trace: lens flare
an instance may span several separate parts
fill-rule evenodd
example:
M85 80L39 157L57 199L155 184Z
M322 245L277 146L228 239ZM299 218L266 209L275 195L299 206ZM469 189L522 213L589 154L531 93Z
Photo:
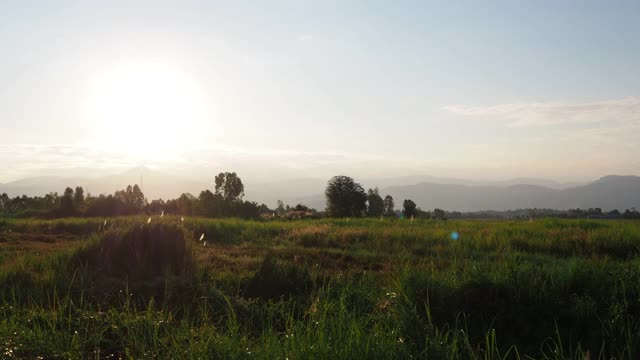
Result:
M456 231L452 232L450 236L452 240L459 240L460 236L461 235L457 232Z

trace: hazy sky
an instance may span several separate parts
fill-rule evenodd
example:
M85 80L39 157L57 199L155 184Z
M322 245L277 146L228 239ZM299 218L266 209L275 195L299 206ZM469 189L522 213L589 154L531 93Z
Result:
M326 176L339 173L361 176L431 175L498 179L523 176L562 179L589 179L608 174L640 174L640 2L636 1L250 1L148 1L54 1L0 1L0 182L47 174L98 174L141 164L188 174L202 175L228 169L249 172L257 176Z

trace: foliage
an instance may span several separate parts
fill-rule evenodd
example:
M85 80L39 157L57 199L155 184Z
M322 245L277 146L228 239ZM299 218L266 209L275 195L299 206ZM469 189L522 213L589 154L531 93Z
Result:
M416 203L409 199L405 199L403 202L403 208L402 213L405 217L409 218L410 217L415 217L417 214L417 208Z
M434 219L445 220L446 218L446 214L444 210L436 208L436 209L433 210L433 215L432 215Z
M67 187L64 192L61 198L61 204L60 209L66 214L70 214L72 213L74 208L73 203L74 192L72 188L68 187Z
M74 205L78 207L82 205L85 199L84 189L82 187L78 186L79 187L76 187L74 194Z
M138 213L147 205L147 201L139 186L137 184L132 187L130 184L125 190L116 191L114 198L119 201L124 205L124 214L134 214Z
M241 180L235 172L228 172L222 173L221 171L215 178L215 194L223 197L225 201L229 202L233 202L239 200L243 197L244 193L244 186Z
M346 217L348 216L359 217L363 215L367 208L366 203L367 197L361 185L357 183L351 178L347 176L335 176L329 180L325 193L327 204L326 212L333 217Z
M376 217L383 215L385 209L384 206L384 201L380 195L377 187L374 189L369 189L367 195L367 216L371 216Z
M392 196L388 195L386 195L383 201L384 203L384 215L387 216L395 216L395 211L394 207L395 207L394 201Z

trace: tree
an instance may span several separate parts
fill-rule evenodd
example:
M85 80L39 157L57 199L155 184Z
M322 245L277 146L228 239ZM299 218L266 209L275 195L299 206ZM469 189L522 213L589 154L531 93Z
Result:
M85 199L84 190L81 186L77 186L79 187L76 187L74 197L74 203L77 205L79 205L83 203Z
M62 197L61 198L60 208L66 213L74 211L73 210L73 204L74 192L72 188L71 187L67 187L64 192Z
M335 176L329 180L325 193L327 205L327 213L331 216L336 217L361 216L365 212L367 208L366 204L367 196L361 185L357 183L351 178L347 176Z
M283 202L281 200L277 200L277 206L275 210L276 213L279 214L283 214L285 212L285 208Z
M215 194L208 190L205 190L200 193L197 203L197 215L200 215L214 217L219 217L224 215L224 210L222 206L224 201L221 194Z
M9 207L10 199L6 193L2 193L4 194L0 195L0 211L7 212Z
M367 215L370 216L377 217L383 215L384 211L384 202L382 198L379 194L377 186L375 189L368 189L367 200L368 205L367 210Z
M436 209L433 210L433 216L432 214L433 219L447 220L446 219L446 213L444 210L436 208Z
M147 201L144 195L137 184L133 186L129 185L127 186L126 190L120 190L115 193L115 199L119 201L124 205L126 214L130 214L137 213L143 210L147 206Z
M215 177L215 194L221 194L226 201L233 202L240 199L244 196L244 186L241 180L235 172L230 173L228 172L222 173L222 172Z
M186 215L192 215L194 206L196 199L192 194L188 193L183 193L176 201L176 209L179 214Z
M388 195L384 197L384 215L387 216L394 216L396 215L395 206L396 206L391 195Z
M272 214L272 212L268 207L267 205L263 203L258 208L260 215L271 214Z
M146 213L155 214L161 213L161 212L166 210L166 202L161 199L153 199L146 207Z
M394 206L394 201L392 196L388 195L387 194L383 201L384 205L384 215L387 216L393 216L395 215Z
M640 218L640 213L634 208L630 208L632 209L627 209L623 214L623 218L628 219L636 219Z
M236 216L241 218L250 219L256 219L260 217L260 210L258 205L256 202L244 201L237 201L233 203L232 202L231 215Z
M44 208L47 209L52 209L56 207L58 203L59 199L58 193L56 192L49 192L51 193L45 195L44 198Z
M402 212L405 218L408 217L415 217L417 213L417 208L416 203L409 199L405 199L403 203L403 208Z

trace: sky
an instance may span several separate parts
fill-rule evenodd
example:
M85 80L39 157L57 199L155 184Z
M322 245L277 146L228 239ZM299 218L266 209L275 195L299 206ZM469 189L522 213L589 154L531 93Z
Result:
M430 176L484 179L531 177L569 181L594 179L609 174L640 175L640 7L639 1L76 1L0 1L0 165L0 182L45 175L101 175L141 165L200 178L226 170L261 178L320 177L342 174L358 177Z

